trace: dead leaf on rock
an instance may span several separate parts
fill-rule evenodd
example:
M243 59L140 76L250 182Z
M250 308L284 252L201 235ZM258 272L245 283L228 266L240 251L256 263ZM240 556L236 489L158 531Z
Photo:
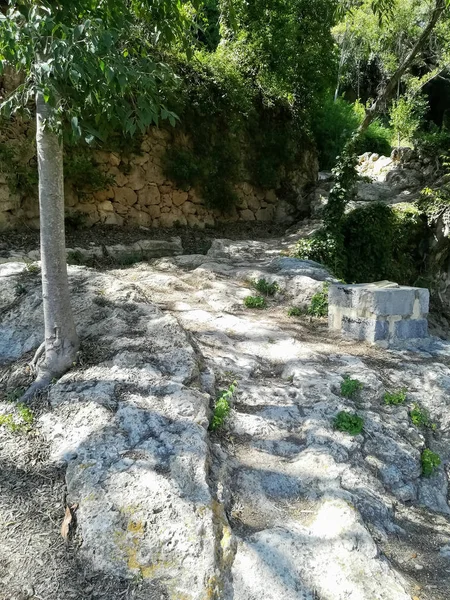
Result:
M79 505L75 504L70 507L66 506L65 514L61 528L61 535L67 542L68 540L73 521L73 514Z

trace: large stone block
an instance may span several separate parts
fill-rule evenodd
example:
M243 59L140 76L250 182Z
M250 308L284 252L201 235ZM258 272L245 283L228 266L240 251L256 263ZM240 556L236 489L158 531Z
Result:
M429 308L429 293L428 289L403 286L390 282L383 281L378 283L353 285L339 284L332 285L329 290L329 329L338 330L355 339L386 345L392 345L409 340L426 338L428 334L427 316Z

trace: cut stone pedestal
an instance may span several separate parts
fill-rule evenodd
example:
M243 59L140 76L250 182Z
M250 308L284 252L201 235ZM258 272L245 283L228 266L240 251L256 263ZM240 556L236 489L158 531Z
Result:
M376 283L351 285L341 284L331 285L329 291L329 329L338 330L355 339L362 340L387 346L415 339L422 339L428 337L428 329L427 316L429 309L429 291L424 288L420 288L401 286L395 283L385 281Z

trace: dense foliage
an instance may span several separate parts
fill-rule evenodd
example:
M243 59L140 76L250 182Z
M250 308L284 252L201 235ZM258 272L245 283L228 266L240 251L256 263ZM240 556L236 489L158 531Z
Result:
M197 185L209 205L226 210L236 202L234 184L245 175L252 183L263 188L288 188L288 174L295 168L304 149L312 146L311 126L315 109L331 83L335 49L330 29L335 17L335 1L321 0L312 4L306 1L260 0L254 3L234 2L230 11L227 3L222 3L222 27L214 29L214 43L205 39L196 54L194 63L177 62L176 69L182 81L175 110L190 143L178 143L167 156L166 171L181 187ZM210 0L205 8L206 30L210 34L218 16Z

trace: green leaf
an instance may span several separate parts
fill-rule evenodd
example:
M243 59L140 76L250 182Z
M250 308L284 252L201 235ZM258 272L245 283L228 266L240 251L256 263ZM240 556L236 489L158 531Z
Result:
M71 120L72 131L73 133L77 138L81 136L81 129L78 123L78 118L75 116L73 116Z

